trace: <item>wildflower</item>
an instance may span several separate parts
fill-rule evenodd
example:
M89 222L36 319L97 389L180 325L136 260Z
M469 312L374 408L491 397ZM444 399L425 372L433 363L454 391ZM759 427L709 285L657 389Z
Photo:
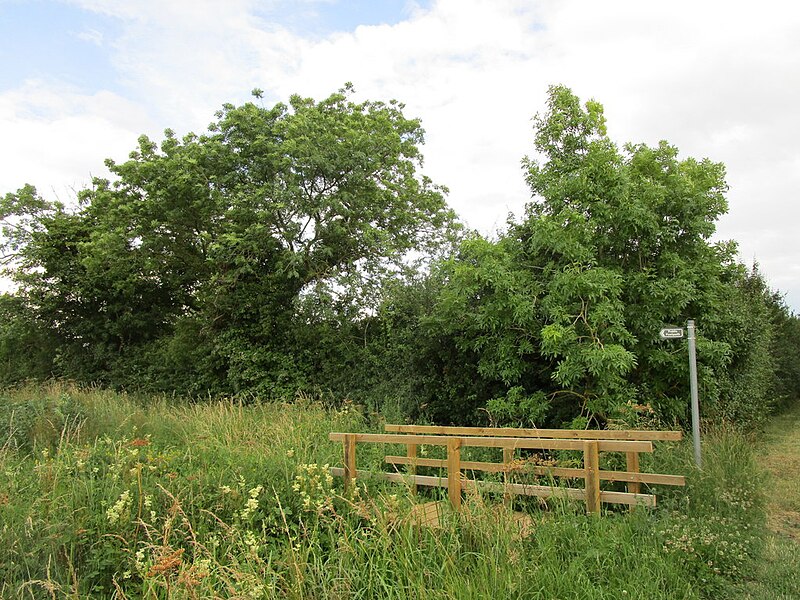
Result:
M249 490L249 498L246 500L244 509L240 513L240 518L244 520L251 516L257 509L259 505L258 497L263 490L263 486L259 485Z
M257 555L260 548L260 545L255 535L252 531L247 531L244 536L244 541L250 553L254 555Z
M123 513L129 511L131 505L130 490L124 490L115 504L107 509L106 514L110 524L114 524L121 520Z
M294 457L295 452L294 449L290 449L286 451L286 456L290 458Z

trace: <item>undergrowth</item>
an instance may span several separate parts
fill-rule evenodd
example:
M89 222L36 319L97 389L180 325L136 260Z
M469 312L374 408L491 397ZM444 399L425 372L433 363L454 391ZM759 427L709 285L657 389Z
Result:
M690 445L673 444L654 455L651 465L661 472L687 475L687 488L654 488L660 499L658 509L606 510L601 518L585 515L581 503L553 503L544 509L527 505L534 524L527 533L494 498L469 496L460 515L445 513L441 528L420 527L408 516L416 499L400 486L361 483L348 495L328 473L328 466L341 464L341 445L328 441L328 432L378 430L352 405L332 410L303 397L294 402L242 405L231 402L179 403L163 399L140 399L105 391L54 384L7 390L0 399L0 598L43 598L473 598L717 598L749 576L760 559L764 514L761 484L750 441L735 431L720 430L705 436L703 471L693 468ZM359 468L382 469L383 448L359 444Z

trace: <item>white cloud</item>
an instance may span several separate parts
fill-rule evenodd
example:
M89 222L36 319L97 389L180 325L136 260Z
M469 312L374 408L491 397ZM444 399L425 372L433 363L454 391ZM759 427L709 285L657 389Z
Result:
M530 116L543 109L547 85L564 82L585 99L593 97L605 104L611 136L621 142L670 140L686 156L708 157L728 165L731 211L720 223L720 236L738 238L746 261L756 256L772 283L791 291L793 307L800 308L800 245L793 231L800 214L795 198L798 182L800 115L796 108L800 77L800 6L775 0L760 2L674 0L669 2L562 0L439 0L428 10L411 7L409 19L394 25L366 26L316 39L304 38L259 16L278 6L277 2L190 0L72 0L72 4L121 19L123 35L103 42L131 91L127 103L115 95L66 93L49 99L35 98L38 108L23 115L23 88L8 121L9 94L0 96L0 126L12 128L14 143L2 142L0 158L12 159L16 171L45 172L53 180L87 172L89 159L130 150L135 133L171 127L179 131L203 129L221 103L243 101L252 87L263 87L270 102L296 92L321 98L351 80L362 97L403 100L410 115L421 117L427 132L426 173L451 188L451 203L470 225L487 232L503 225L508 210L519 211L529 198L518 163L531 149ZM90 144L71 144L85 126ZM34 112L49 108L51 116L43 119ZM112 118L122 104L125 117ZM42 151L44 140L56 140Z
M95 29L90 28L82 31L76 34L76 38L77 37L82 40L93 44L97 46L102 46L103 40L103 33Z
M120 96L107 92L86 95L62 84L32 80L24 83L20 88L0 94L0 127L4 141L0 145L0 191L4 192L18 189L25 183L33 183L44 194L58 197L63 201L73 201L76 191L88 185L92 176L106 176L107 171L102 162L107 156L122 161L134 147L141 127L151 125L145 112Z

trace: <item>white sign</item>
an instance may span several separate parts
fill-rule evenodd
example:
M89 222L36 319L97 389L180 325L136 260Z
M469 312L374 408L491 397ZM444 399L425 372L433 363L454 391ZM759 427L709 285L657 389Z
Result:
M665 328L660 330L660 335L659 333L661 339L676 339L683 338L684 334L683 328Z

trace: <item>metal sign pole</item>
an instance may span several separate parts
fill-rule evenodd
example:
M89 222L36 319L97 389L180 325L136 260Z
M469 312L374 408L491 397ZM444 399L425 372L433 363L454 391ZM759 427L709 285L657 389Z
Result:
M702 468L701 459L699 412L698 386L697 375L696 356L695 327L694 320L688 320L687 323L690 383L692 427L695 461L698 468Z

